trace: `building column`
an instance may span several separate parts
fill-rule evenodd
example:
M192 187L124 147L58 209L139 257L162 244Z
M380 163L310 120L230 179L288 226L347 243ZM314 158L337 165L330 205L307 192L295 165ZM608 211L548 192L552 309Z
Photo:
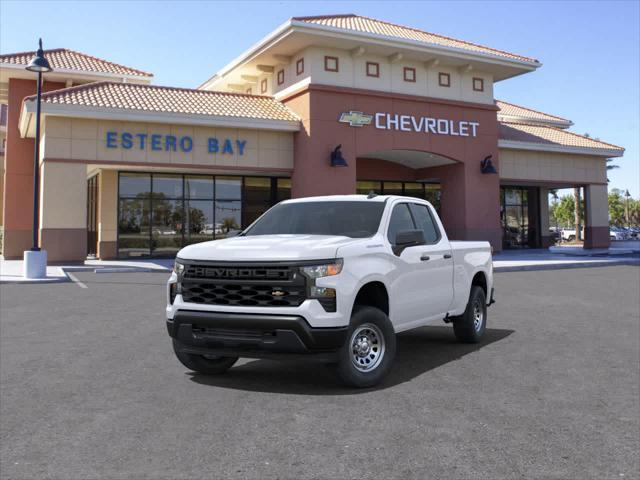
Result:
M549 188L539 187L539 213L540 235L541 248L547 248L554 244L553 236L551 235L549 221Z
M35 80L10 78L9 81L7 122L3 202L3 219L4 225L2 253L5 259L22 259L24 250L29 250L32 246L33 190L34 138L21 138L18 125L23 99L27 96L35 94L37 86ZM64 83L45 82L43 84L43 92L64 88Z
M117 258L117 248L118 196L118 172L114 170L102 170L99 175L98 186L98 249L97 256L102 260Z
M609 224L608 203L608 196L607 185L588 185L584 188L585 196L585 233L584 248L608 248L610 245Z
M417 178L439 178L441 185L441 207L440 216L450 240L481 240L490 242L495 252L502 251L502 230L500 224L500 188L498 175L492 174L481 174L479 165L471 162L466 164L459 163L440 167L435 167L418 170Z
M307 92L285 101L286 105L296 113L301 119L301 130L294 135L294 169L292 173L292 198L324 195L351 194L356 193L356 164L355 129L345 127L334 119L330 121L324 119L317 111L313 120L312 119L311 93ZM342 146L341 151L348 164L348 167L330 167L330 156L333 149L338 145ZM319 100L315 99L315 109L319 110Z
M49 261L57 262L85 261L87 254L87 242L86 221L87 198L86 165L75 163L55 163L46 161L41 164L40 227L41 248L46 249Z

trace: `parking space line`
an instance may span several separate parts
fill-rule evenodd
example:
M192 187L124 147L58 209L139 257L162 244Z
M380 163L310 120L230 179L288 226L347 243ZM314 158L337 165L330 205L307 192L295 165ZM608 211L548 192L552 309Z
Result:
M88 286L79 280L76 276L69 272L67 272L67 276L77 285L81 288L87 289L89 287Z

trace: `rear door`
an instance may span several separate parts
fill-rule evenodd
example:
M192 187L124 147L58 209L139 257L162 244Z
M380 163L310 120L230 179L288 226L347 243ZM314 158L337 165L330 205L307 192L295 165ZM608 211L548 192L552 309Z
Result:
M418 203L410 203L410 209L417 229L423 230L426 245L414 248L419 248L420 263L418 267L421 271L420 278L424 280L419 286L424 317L429 318L436 316L444 316L449 309L453 299L453 286L454 264L451 246L447 238L442 233L435 219L435 213L429 205Z

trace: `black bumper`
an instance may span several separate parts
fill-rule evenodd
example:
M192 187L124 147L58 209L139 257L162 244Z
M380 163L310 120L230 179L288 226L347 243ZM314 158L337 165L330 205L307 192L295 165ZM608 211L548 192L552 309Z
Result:
M192 311L178 311L172 320L167 320L168 334L178 342L178 348L186 353L252 357L262 358L284 354L330 354L335 352L342 346L346 339L348 327L324 328L311 328L303 317L292 315L246 314Z

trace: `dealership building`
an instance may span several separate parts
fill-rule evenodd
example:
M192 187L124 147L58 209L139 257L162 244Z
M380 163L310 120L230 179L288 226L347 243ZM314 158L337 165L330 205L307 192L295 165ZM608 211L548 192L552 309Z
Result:
M585 248L609 246L606 159L623 155L621 147L570 132L572 121L494 98L493 84L536 70L542 65L535 59L386 22L354 15L292 18L194 89L154 86L152 74L67 49L44 50L54 70L45 75L42 100L40 165L40 239L51 261L80 261L92 255L103 259L174 255L184 245L225 236L248 225L277 201L294 197L375 192L426 198L436 206L451 239L490 241L494 249L547 246L552 242L548 222L549 189L581 187L584 201ZM33 160L36 114L36 75L24 69L35 52L0 54L0 99L3 124L2 217L4 258L19 258L31 247L33 200Z

